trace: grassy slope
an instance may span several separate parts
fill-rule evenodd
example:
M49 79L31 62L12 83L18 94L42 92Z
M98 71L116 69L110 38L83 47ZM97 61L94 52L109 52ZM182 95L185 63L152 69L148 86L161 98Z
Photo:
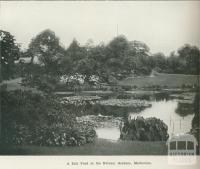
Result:
M22 78L15 78L17 79L6 80L1 83L0 82L0 86L4 84L7 86L7 90L9 91L18 90L30 90L34 92L39 92L34 88L33 88L22 86L21 82L22 80Z
M164 142L147 142L133 141L135 142L130 141L126 141L110 142L106 140L102 139L97 139L96 142L78 147L50 147L28 146L7 146L1 147L0 152L1 155L165 155L167 154L167 150L166 143Z
M198 76L196 75L175 74L156 73L155 75L151 77L151 76L132 77L129 77L119 82L118 84L124 86L130 86L145 87L155 85L173 87L181 87L183 84L188 85L192 85L197 84L197 80ZM5 84L7 84L7 89L10 90L22 89L23 90L30 90L30 88L25 87L21 86L20 81L21 83L21 78L17 78L19 79L15 79L2 82Z
M150 76L142 77L129 77L119 82L119 85L126 86L133 86L142 87L156 85L165 86L165 85L169 87L180 87L184 84L186 85L190 85L197 84L197 80L198 76L197 75L193 75L175 74L170 74L160 73L156 73L156 75L151 77Z

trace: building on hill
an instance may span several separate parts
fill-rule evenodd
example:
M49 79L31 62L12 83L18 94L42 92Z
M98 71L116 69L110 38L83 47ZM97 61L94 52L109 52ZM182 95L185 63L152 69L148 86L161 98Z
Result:
M16 59L15 63L23 63L27 64L33 62L35 64L41 64L38 58L38 56L34 56L32 60L32 57L20 57L17 61Z

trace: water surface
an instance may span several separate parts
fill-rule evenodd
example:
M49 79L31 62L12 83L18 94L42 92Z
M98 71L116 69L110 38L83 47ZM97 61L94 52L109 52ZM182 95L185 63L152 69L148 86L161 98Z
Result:
M178 100L162 100L158 101L151 101L152 106L141 111L140 113L130 112L129 115L131 118L135 118L138 116L143 116L144 118L155 117L161 119L168 127L168 132L169 134L176 133L186 133L190 131L191 127L192 120L194 116L195 115L190 112L186 113L182 115L178 113L177 112L178 106L180 106L178 102ZM120 131L118 127L108 128L104 127L106 128L97 128L96 132L97 132L98 137L101 138L112 140L118 140L120 136ZM189 108L188 111L190 111Z
M135 118L138 116L143 116L144 118L155 117L160 119L163 120L164 123L167 124L168 128L168 132L169 134L174 133L185 133L190 131L191 127L191 123L194 116L195 115L190 113L192 112L188 112L188 114L184 116L182 116L176 112L176 111L178 107L178 101L176 100L167 100L169 101L164 100L162 101L155 101L150 103L152 103L152 107L148 108L137 114L135 113L130 113L131 118Z

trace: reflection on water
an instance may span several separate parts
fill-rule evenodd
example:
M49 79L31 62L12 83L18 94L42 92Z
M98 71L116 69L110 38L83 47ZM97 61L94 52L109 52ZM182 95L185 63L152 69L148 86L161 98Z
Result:
M157 101L152 102L152 107L150 108L145 109L145 110L138 114L134 113L130 113L131 118L135 118L138 116L142 116L145 118L151 117L155 117L160 119L164 121L165 125L166 123L168 127L168 132L169 134L174 133L182 133L189 132L191 128L191 123L194 116L193 114L188 113L188 115L182 116L180 116L177 112L176 114L176 110L178 107L178 101L176 100L168 100L170 101L162 100L164 101L160 101L156 102Z
M120 132L119 128L115 127L110 128L106 127L104 128L97 128L96 131L98 138L101 138L115 141L118 140L120 136Z
M135 118L138 116L143 116L144 118L155 117L161 119L168 127L168 134L175 133L185 133L190 131L191 127L191 123L194 116L193 107L193 97L184 97L187 96L193 96L194 93L177 94L172 96L167 93L162 93L154 91L135 91L130 93L116 94L111 94L102 96L102 100L113 99L134 99L145 100L149 101L152 105L151 107L145 108L138 107L138 108L119 106L115 106L95 104L89 104L85 106L82 110L87 114L92 115L99 115L106 116L121 117L125 119L128 117ZM111 140L119 140L120 134L119 127L115 126L103 126L105 127L97 128L96 130L98 137ZM175 100L177 99L183 99L181 100Z
M192 112L189 112L184 116L176 112L178 108L179 109L180 109L180 105L177 100L164 100L160 101L151 101L152 107L147 108L139 113L135 113L135 112L129 114L131 118L135 118L138 116L143 116L144 118L155 117L160 119L164 121L165 125L166 123L168 127L168 132L169 134L174 133L185 133L190 131L191 127L191 123L194 116L195 115L190 113ZM96 132L97 132L98 137L101 138L111 140L118 140L120 136L120 132L118 127L108 128L104 127L106 128L97 128Z

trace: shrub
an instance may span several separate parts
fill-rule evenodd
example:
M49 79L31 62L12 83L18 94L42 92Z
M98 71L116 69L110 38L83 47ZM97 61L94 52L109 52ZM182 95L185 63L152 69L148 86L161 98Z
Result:
M68 107L60 102L58 98L52 95L43 95L38 93L34 93L30 91L23 91L18 90L10 92L1 91L1 106L3 114L2 115L2 128L3 142L9 144L29 144L45 146L67 146L65 145L74 146L80 145L94 141L96 134L93 126L89 126L88 124L81 124L76 121L76 114Z
M128 140L147 141L166 141L168 138L168 134L167 132L168 128L166 124L162 121L160 119L154 118L149 118L145 119L142 117L136 117L138 118L134 119L125 122L124 126L121 127L121 132L120 139L124 140Z

